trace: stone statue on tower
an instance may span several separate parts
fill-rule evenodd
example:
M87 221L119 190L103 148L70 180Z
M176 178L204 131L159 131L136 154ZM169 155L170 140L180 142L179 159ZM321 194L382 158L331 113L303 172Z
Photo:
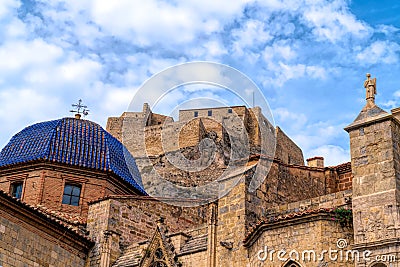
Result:
M367 80L365 80L364 85L364 86L366 89L366 94L367 106L374 106L375 104L375 96L377 92L376 89L376 78L371 79L371 74L367 73L366 78L367 76Z

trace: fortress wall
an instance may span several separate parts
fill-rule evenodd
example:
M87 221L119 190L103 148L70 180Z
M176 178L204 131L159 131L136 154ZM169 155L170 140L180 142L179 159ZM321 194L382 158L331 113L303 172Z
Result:
M246 214L247 218L246 227L253 225L267 214L268 209L272 208L273 206L280 205L321 196L330 193L330 182L329 177L326 177L324 169L310 168L283 164L279 162L273 162L271 166L270 170L262 184L253 192L248 192L246 202ZM250 183L251 179L253 179L253 173L249 173L247 176L247 183Z
M291 164L304 165L304 159L302 151L282 130L278 127L276 127L276 145L275 156L287 164Z
M151 113L150 115L149 126L152 125L159 125L165 123L166 120L172 120L172 118L171 117L160 114L155 113Z
M238 106L234 107L228 107L204 109L181 110L179 114L181 120L177 122L172 122L172 118L163 115L152 113L147 107L144 112L124 112L120 118L112 117L108 119L107 126L107 130L125 144L134 157L148 155L157 155L165 153L165 151L174 151L180 148L198 145L205 133L211 131L216 132L219 139L229 143L229 136L226 130L222 126L240 128L245 127L247 133L249 144L257 151L261 142L261 135L269 137L264 131L271 131L272 126L263 115L260 108L257 107L249 109L243 106ZM276 157L286 164L293 164L304 165L304 160L301 149L278 127L276 130ZM240 119L241 125L229 123L236 114ZM150 117L148 122L144 122L147 112ZM194 119L194 112L198 112L198 119ZM161 134L165 140L162 148L161 139ZM259 127L259 122L263 122L266 126ZM208 111L212 111L212 116L208 116ZM201 119L204 129L200 125L199 120ZM145 141L142 139L144 130L145 136ZM232 113L228 113L230 109Z
M221 140L222 138L222 133L223 133L221 121L217 121L212 118L201 118L202 123L206 132L214 131L217 135L218 139Z
M163 154L166 152L175 151L185 147L196 146L200 141L204 135L205 131L203 126L199 120L193 120L187 123L177 122L168 123L161 125L150 126L146 127L144 132L145 136L145 151L147 155L152 156Z
M182 126L177 133L173 132L171 134L179 135L179 143L178 141L179 148L192 147L197 146L201 140L202 140L206 133L206 130L203 124L203 121L199 119L195 119L197 120L192 120L185 124L182 124Z

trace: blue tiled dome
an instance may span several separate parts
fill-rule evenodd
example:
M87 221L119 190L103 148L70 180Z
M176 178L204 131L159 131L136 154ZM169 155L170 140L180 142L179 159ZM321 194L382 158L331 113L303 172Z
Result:
M123 144L106 131L99 125L91 121L72 118L65 118L57 120L48 121L35 124L27 127L12 137L9 143L4 147L0 153L0 167L10 165L38 160L43 160L61 163L112 172L145 194L141 181L140 175L133 157L127 150Z

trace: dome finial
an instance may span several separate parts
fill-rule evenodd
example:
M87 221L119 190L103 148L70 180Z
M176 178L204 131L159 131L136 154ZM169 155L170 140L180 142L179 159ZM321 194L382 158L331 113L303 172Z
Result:
M87 112L90 110L88 110L86 105L82 105L82 101L83 100L79 99L77 104L72 104L72 108L73 107L77 110L70 110L70 112L76 113L75 116L76 119L80 119L82 113L85 117L86 116L90 113Z

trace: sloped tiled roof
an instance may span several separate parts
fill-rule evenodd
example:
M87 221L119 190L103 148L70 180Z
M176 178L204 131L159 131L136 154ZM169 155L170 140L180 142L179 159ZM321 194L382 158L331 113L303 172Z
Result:
M197 252L207 250L207 234L203 234L205 235L200 235L192 237L184 244L179 252L180 255L184 254L188 254Z
M339 165L331 167L331 168L336 169L339 174L344 173L351 172L352 170L351 166L351 162L346 162L348 163L343 163Z
M144 253L143 249L137 244L133 244L126 249L123 254L112 266L115 267L128 267L137 266L139 265Z
M3 149L0 153L0 167L41 160L66 164L104 171L112 172L133 186L144 194L146 194L141 183L141 178L134 159L123 144L106 131L99 125L93 122L86 120L71 118L65 118L56 120L38 123L27 127L12 137L10 141Z
M89 242L93 242L82 230L78 225L82 223L80 222L75 225L72 224L66 220L54 215L51 212L43 210L41 207L37 207L33 206L21 201L21 200L16 198L1 190L0 191L0 198L4 199L8 202L17 205L22 209L28 210L32 215L38 216L42 218L50 223L58 225L69 231L74 234L78 237L83 239Z
M144 255L146 250L144 246L140 246L138 243L134 243L125 249L123 253L118 259L112 266L115 267L130 267L139 266L140 263ZM182 255L194 253L207 250L207 233L202 235L194 236L189 238L176 255ZM147 239L146 244L150 243Z
M39 211L56 219L64 222L70 225L78 228L82 228L86 227L87 219L86 217L78 216L80 215L71 214L66 212L56 211L46 207L42 205L31 205L31 206Z
M315 208L317 209L313 209L301 210L285 214L279 214L275 216L271 216L258 221L255 226L251 227L250 228L246 234L244 241L245 246L246 246L250 243L252 239L254 239L257 232L261 231L261 228L275 223L305 216L315 214L333 214L334 210L334 208Z

